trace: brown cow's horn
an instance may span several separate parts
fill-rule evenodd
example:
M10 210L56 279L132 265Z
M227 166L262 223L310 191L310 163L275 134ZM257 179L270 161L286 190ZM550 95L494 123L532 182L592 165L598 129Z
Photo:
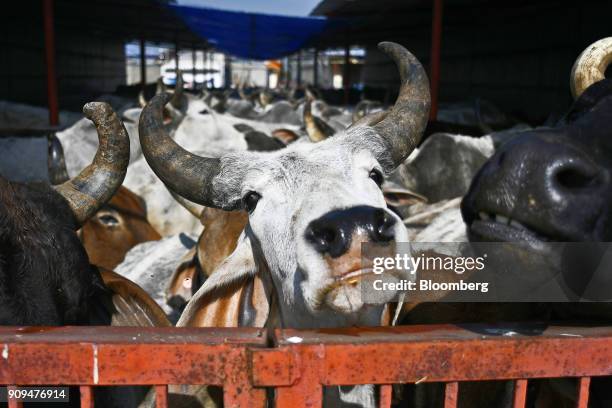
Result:
M570 79L570 87L572 95L576 100L590 85L601 80L605 79L605 73L606 69L612 60L612 37L608 37L597 41L589 46L579 55L572 68Z
M157 95L166 92L167 88L163 81L163 77L161 76L159 77L158 78L156 84L156 89L155 94Z
M429 83L427 75L423 67L416 57L399 44L388 42L380 42L377 48L389 55L395 62L399 70L401 85L398 97L394 105L384 119L372 127L388 142L394 166L397 166L402 163L418 144L427 124L430 105Z
M143 110L140 117L139 128L140 141L143 153L147 161L155 173L169 189L191 201L204 205L217 208L221 205L213 204L213 194L212 183L213 179L220 171L220 160L216 158L207 158L198 156L187 151L181 147L168 135L163 126L162 112L165 105L172 97L168 92L154 97Z
M55 187L56 191L64 197L70 206L77 222L81 225L97 212L100 207L110 200L122 183L126 174L130 156L130 145L127 131L109 104L100 102L91 102L84 106L83 111L86 117L94 122L98 133L99 147L92 163L82 171L78 176Z
M139 90L138 98L139 106L143 109L145 105L146 107L147 101L145 97L144 92L142 89L140 92Z
M180 110L182 106L183 88L184 84L182 76L182 71L178 70L176 75L176 79L175 88L170 104L176 109Z

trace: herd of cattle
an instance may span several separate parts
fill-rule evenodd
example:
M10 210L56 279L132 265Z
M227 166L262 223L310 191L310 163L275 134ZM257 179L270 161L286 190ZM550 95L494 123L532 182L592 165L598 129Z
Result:
M522 241L537 249L555 241L573 242L608 241L612 239L612 138L608 135L612 117L612 82L603 77L612 39L604 39L587 48L573 66L571 86L576 102L556 125L532 129L521 128L479 138L437 133L420 143L428 120L430 102L428 77L417 59L397 43L381 43L379 48L396 62L401 81L397 102L387 109L377 102L364 101L352 110L328 106L312 88L302 96L267 92L205 92L198 96L183 92L180 80L173 93L161 86L149 102L140 94L141 107L122 107L117 115L108 103L89 103L84 107L85 118L57 134L50 166L52 185L13 183L0 176L0 325L115 325L212 327L227 326L317 328L390 325L396 305L365 305L356 281L371 279L370 272L361 269L361 243L384 247L394 242ZM406 301L396 313L397 324L530 320L589 320L605 324L612 314L606 304L577 305L417 304ZM331 387L325 390L325 406L376 406L375 386ZM509 401L507 386L466 387L459 402L466 406L501 406ZM537 406L564 406L572 403L572 394L563 391L572 385L553 381L533 393ZM409 406L433 406L442 395L437 387L422 385L405 392ZM142 399L146 389L105 397L104 406L149 406L153 395ZM188 394L204 406L215 399L201 388L175 387L174 394ZM606 399L606 380L594 381L591 392L593 404Z

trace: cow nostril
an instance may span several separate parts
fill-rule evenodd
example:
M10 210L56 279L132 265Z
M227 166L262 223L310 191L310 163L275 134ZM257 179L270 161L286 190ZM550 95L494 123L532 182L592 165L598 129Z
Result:
M318 235L319 240L327 245L331 244L335 241L336 237L336 233L331 229L326 228L319 230Z
M555 174L555 178L558 184L564 188L572 190L584 188L591 186L596 180L596 175L588 172L583 169L576 167L569 167L571 168L566 168L559 171Z
M382 210L377 215L377 220L375 230L375 235L374 239L377 241L381 241L385 242L393 240L395 237L395 227L396 221L394 217L386 211Z
M337 237L336 232L331 228L311 226L308 230L306 235L308 240L312 243L319 252L328 252L331 248L333 244Z

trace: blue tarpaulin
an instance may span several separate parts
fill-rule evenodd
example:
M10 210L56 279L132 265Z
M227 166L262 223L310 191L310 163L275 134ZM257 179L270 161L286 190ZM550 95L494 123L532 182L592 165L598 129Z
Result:
M219 10L217 9L170 5L170 7L180 16L193 32L205 39L218 50L240 58L263 60L268 59L275 59L296 52L307 44L309 40L327 30L342 23L321 17L293 17Z

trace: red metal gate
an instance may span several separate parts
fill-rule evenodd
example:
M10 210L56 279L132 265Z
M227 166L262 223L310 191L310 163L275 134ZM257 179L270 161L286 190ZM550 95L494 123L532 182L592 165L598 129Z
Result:
M68 327L58 328L0 328L0 385L80 385L82 407L93 407L91 386L139 384L155 386L158 408L167 406L167 384L203 384L223 386L225 407L265 407L265 387L275 388L275 405L279 407L321 407L324 385L381 384L381 406L390 406L392 383L446 382L445 407L456 407L459 382L481 380L514 380L514 407L524 407L528 380L539 378L578 377L577 407L587 407L590 377L612 375L612 328L566 327L546 327L535 325L462 326L440 325L303 331L278 329L274 334L274 345L268 348L265 330L255 329L119 328Z

